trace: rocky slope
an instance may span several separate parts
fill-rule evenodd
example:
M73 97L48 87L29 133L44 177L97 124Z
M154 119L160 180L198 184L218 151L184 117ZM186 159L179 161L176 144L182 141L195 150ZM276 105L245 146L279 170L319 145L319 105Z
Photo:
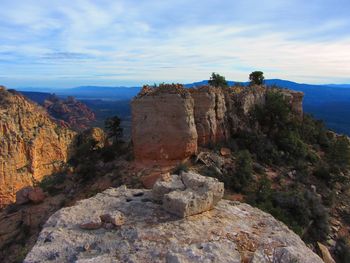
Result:
M52 95L46 99L43 104L43 107L48 111L50 115L59 120L63 120L68 127L78 131L84 130L91 126L92 123L96 120L94 112L90 109L83 103L77 100L73 97L69 97L65 100L59 99L56 95Z
M121 187L109 189L89 199L81 201L72 207L62 209L51 216L45 225L35 245L24 261L28 263L41 262L192 262L314 262L324 262L304 244L299 237L271 216L246 204L222 200L212 210L182 219L165 211L158 201L154 201L152 192L148 190Z
M165 85L155 88L145 86L138 96L132 102L132 139L134 146L135 157L140 160L178 160L187 158L196 152L198 146L205 146L227 140L236 132L250 129L248 118L251 111L256 105L264 105L266 94L268 90L265 86L255 86L246 88L240 87L234 87L225 89L206 86L197 88L187 89L180 85ZM287 98L293 111L302 117L302 103L303 93L281 89L282 94Z
M25 186L32 185L46 176L58 171L67 160L70 153L70 149L75 133L68 129L57 125L49 116L44 109L31 102L15 91L7 91L4 87L0 87L0 191L0 207L14 201L16 192Z

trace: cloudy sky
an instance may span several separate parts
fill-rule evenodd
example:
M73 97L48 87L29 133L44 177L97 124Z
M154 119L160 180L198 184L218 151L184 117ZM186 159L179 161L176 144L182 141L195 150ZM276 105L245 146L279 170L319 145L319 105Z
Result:
M66 87L82 85L139 85L144 83L165 82L190 82L207 79L212 72L217 72L232 80L245 81L252 70L263 70L267 78L279 78L308 83L350 83L350 0L344 0L214 0L176 0L172 1L158 0L0 0L0 83L14 88L29 86Z

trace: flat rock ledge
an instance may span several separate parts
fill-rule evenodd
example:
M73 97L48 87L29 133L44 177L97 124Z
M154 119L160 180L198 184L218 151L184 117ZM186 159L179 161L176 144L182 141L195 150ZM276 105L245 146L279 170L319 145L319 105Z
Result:
M306 246L300 238L282 223L276 220L272 216L246 204L224 200L219 201L214 208L206 212L184 218L180 218L164 210L161 203L154 200L152 190L128 189L124 186L117 188L111 188L91 198L78 202L75 206L61 209L51 216L44 226L35 245L25 259L23 263L56 262L99 263L122 262L165 262L170 263L215 262L283 262L288 263L293 262L314 263L323 261ZM92 230L83 229L79 226L82 222L100 220L102 215L115 213L122 213L124 222L120 226L111 228L100 228Z

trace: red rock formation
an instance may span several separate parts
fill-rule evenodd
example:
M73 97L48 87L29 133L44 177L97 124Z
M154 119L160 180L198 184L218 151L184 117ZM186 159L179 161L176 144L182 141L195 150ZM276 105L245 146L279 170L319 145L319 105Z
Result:
M146 94L142 94L132 102L132 121L133 125L132 134L135 157L139 159L164 160L176 160L183 159L190 156L197 151L197 132L195 126L194 116L193 112L194 104L193 100L186 90L180 90L184 94L178 93L178 86L173 86L169 85L155 90Z
M30 102L17 92L13 91L7 91L3 87L0 91L0 207L11 202L15 201L15 195L17 191L24 187L33 185L36 182L40 181L43 177L61 169L62 165L68 158L72 141L75 133L56 124L49 116L46 111L34 103Z
M65 121L67 126L77 131L85 130L90 127L92 123L96 120L94 112L90 109L83 103L77 100L73 97L69 97L65 100L59 99L57 96L53 95L44 101L43 107L48 111L50 115L62 122L63 119L64 123Z

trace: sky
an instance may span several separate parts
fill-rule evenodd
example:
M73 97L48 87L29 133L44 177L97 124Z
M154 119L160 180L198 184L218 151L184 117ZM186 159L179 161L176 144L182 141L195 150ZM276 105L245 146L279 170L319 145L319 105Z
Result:
M209 78L213 71L225 76L228 80L246 81L250 72L260 70L264 72L266 78L279 78L305 83L350 83L350 0L344 0L214 0L178 0L174 1L156 0L0 0L0 84L13 88L24 87L70 87L84 85L133 86L163 82L189 83Z

